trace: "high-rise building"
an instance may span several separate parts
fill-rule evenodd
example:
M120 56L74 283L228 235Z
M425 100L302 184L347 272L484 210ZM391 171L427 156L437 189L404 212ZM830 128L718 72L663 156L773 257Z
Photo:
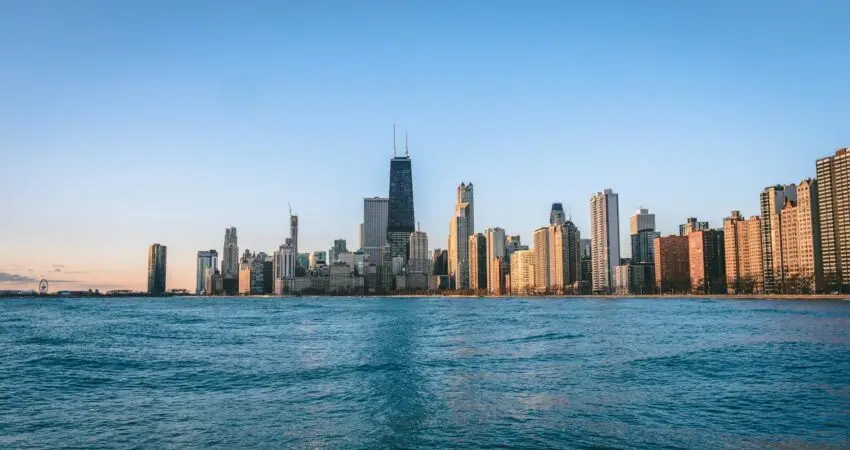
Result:
M739 211L732 211L731 216L724 219L724 241L725 249L727 289L729 294L746 293L755 293L762 292L763 286L762 246L761 232L762 226L759 216L754 216L745 220Z
M337 261L338 255L342 253L347 252L347 243L345 239L334 239L334 245L328 250L328 264L331 265Z
M361 246L362 250L368 257L370 262L380 264L382 248L386 245L388 221L389 198L372 197L374 198L364 198L363 242Z
M198 251L197 256L196 283L196 295L203 295L206 291L206 287L205 283L206 279L206 269L210 267L217 269L218 267L218 254L216 250L213 249L205 251Z
M529 246L521 244L521 239L519 235L507 235L505 242L505 258L508 263L510 263L511 255L515 252L521 250L529 250Z
M327 252L323 251L315 251L310 254L310 258L309 263L310 270L315 270L328 265L327 256Z
M691 232L696 231L709 230L709 223L706 221L698 221L696 217L691 217L686 219L686 223L679 225L679 236L687 236Z
M407 272L413 274L428 274L429 270L428 239L427 233L420 231L416 231L410 234L409 239L410 258L408 261L408 268Z
M148 260L148 294L153 296L162 295L166 292L166 270L167 250L166 246L156 243L149 247Z
M469 236L468 241L469 269L469 288L473 290L487 290L487 253L486 238L482 232Z
M850 292L850 197L845 193L850 192L850 148L841 148L836 151L834 155L817 160L816 166L818 187L818 210L821 244L824 292Z
M432 274L438 276L444 276L448 275L448 252L445 250L435 249L433 253L432 260L433 265Z
M656 290L660 293L684 293L690 290L689 240L687 236L674 236L656 237L654 247Z
M613 277L614 267L620 264L619 221L618 195L609 189L593 194L590 202L592 261L592 289L596 292L610 292L613 287Z
M205 295L219 295L223 293L223 284L220 270L210 267L206 269L205 278Z
M246 249L240 261L240 268L238 280L239 280L239 284L238 293L242 295L251 295L251 282L253 266L253 261L255 257L250 251Z
M636 211L635 214L630 217L630 235L636 234L642 231L655 231L655 215L648 212L648 209L642 208Z
M591 239L580 239L581 276L580 279L581 284L589 288L592 283L592 250Z
M822 257L818 204L818 186L816 180L805 179L797 187L797 201L786 199L780 214L780 233L781 239L778 259L782 262L779 268L779 278L782 282L777 286L782 293L801 293L820 292L823 288Z
M510 265L511 293L518 295L527 295L535 292L535 275L534 262L536 257L534 251L528 250L518 250L514 252Z
M691 284L692 292L704 294L720 294L726 292L725 265L725 247L723 230L703 230L701 231L692 231L687 235L689 246L689 276Z
M510 268L505 260L505 233L504 229L496 227L487 229L484 234L487 248L486 254L487 266L487 289L488 293L499 295L504 293L505 286L503 282L504 278L504 270Z
M225 230L224 244L221 271L223 282L224 293L228 295L236 295L239 287L239 253L236 228L230 227Z
M470 284L470 269L469 238L474 232L474 192L472 183L466 184L462 182L457 188L456 197L455 212L450 222L448 250L448 269L450 278L453 282L454 287L461 290L473 288Z
M552 204L550 214L550 218L549 225L562 225L566 223L567 219L562 204L558 202Z
M407 142L405 144L405 156L397 156L395 150L395 132L394 135L394 156L391 161L390 168L388 215L387 236L387 242L390 246L391 256L396 257L402 257L405 262L409 258L408 250L409 236L415 229L414 203L411 160L408 153Z
M549 225L549 268L550 274L549 279L551 290L558 292L563 292L577 286L581 279L581 242L579 229L568 219L563 225Z
M298 243L299 227L299 223L298 216L292 214L290 209L290 233L291 245L296 253L298 253Z
M782 238L781 233L781 211L787 199L796 202L797 196L796 185L789 185L777 185L768 187L760 194L763 258L762 262L763 266L764 290L768 293L776 293L783 281L781 268L783 264L782 260L781 247Z
M250 278L250 293L254 295L260 295L265 294L265 262L271 258L265 252L259 252L253 257Z
M296 269L298 266L298 254L295 250L292 239L289 239L274 252L272 260L272 276L270 277L274 280L272 287L276 294L284 294L290 291L293 283L292 282L296 275ZM280 289L275 288L280 287Z
M540 227L533 232L533 249L535 256L534 264L535 270L535 277L534 284L537 291L542 292L548 292L551 290L550 277L550 236L549 227Z

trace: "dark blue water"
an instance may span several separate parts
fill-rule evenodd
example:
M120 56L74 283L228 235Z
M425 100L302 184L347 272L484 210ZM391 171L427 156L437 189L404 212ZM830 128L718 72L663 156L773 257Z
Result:
M475 447L552 448L616 447L759 448L778 446L850 447L850 301L389 299L174 299L0 300L0 448L82 447L353 448L398 447L408 448Z

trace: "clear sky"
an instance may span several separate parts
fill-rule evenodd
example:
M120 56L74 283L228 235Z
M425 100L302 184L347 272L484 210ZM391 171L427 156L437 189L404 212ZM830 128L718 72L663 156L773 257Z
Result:
M589 199L592 193L610 187L619 193L624 250L629 216L641 205L655 213L660 231L671 234L688 215L719 225L732 208L756 215L759 193L765 185L796 182L814 175L814 160L850 143L850 2L841 0L583 1L229 1L4 1L0 2L0 212L0 288L36 288L29 278L54 280L53 288L145 288L148 245L156 241L168 246L168 288L193 288L196 251L222 247L225 227L237 226L240 247L271 252L288 236L287 203L300 215L302 250L326 250L340 237L356 248L363 196L387 196L393 122L398 124L400 147L407 128L413 165L416 215L432 246L445 248L456 184L474 182L477 232L496 225L530 243L533 229L547 223L551 202L562 201L585 236L589 234Z

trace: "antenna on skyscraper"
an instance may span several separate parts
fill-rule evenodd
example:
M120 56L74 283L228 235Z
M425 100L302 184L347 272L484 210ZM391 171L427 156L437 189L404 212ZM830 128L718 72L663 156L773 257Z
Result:
M291 202L290 204L288 201L289 215L292 216Z
M396 151L396 127L394 123L393 126L393 156L394 158L397 156Z
M405 155L407 158L408 154L408 134L406 129L405 131Z

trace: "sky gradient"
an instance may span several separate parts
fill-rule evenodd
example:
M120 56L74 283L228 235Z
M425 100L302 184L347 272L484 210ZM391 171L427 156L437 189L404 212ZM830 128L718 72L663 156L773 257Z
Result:
M620 193L621 245L627 255L628 217L641 205L655 213L659 231L672 234L687 216L697 216L718 228L731 209L757 215L759 193L764 186L814 177L815 160L850 144L850 62L847 33L850 1L557 1L263 2L165 1L123 2L82 0L74 2L7 1L0 3L0 212L0 289L36 288L36 278L54 280L53 288L145 289L148 246L156 241L168 246L168 288L193 288L196 251L222 247L225 227L237 226L240 249L271 252L288 236L288 201L300 218L300 250L328 250L335 238L345 238L354 249L365 196L387 196L393 122L398 126L400 147L407 128L413 166L416 219L429 235L429 246L445 248L457 183L474 182L477 232L496 225L530 243L533 229L547 223L551 202L562 201L584 236L589 235L589 197L607 187Z

